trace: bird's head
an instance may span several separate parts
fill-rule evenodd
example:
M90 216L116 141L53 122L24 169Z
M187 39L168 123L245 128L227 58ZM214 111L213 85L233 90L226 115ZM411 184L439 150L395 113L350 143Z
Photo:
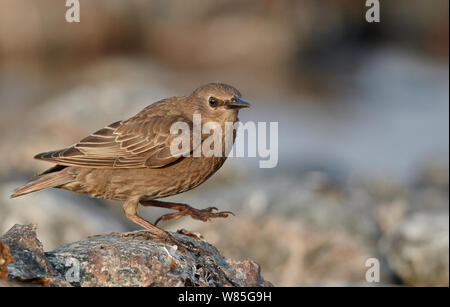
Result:
M242 108L246 108L250 107L250 104L241 99L241 94L235 87L221 83L209 83L198 88L193 92L189 98L191 98L194 105L194 109L199 112L205 117L209 119L214 119L224 121L236 121L238 111Z

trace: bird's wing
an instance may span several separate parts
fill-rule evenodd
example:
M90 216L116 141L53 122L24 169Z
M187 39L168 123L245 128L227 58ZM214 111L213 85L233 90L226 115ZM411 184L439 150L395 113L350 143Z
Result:
M181 156L173 156L170 150L171 142L179 135L170 133L171 125L175 122L186 122L192 132L192 121L180 115L166 115L156 114L152 116L139 116L138 115L124 122L120 121L112 124L98 131L83 139L78 143L65 149L38 154L34 158L57 163L61 165L94 168L155 168L162 167L179 159ZM190 133L190 147L192 144L192 133ZM188 152L192 151L191 148L187 148Z

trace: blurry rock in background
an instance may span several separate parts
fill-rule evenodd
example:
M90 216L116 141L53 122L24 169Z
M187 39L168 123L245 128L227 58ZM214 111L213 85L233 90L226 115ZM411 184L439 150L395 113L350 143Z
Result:
M175 1L107 0L81 1L81 23L71 24L64 22L65 1L43 0L38 3L22 0L5 0L0 3L0 173L0 232L4 232L15 224L35 223L46 250L96 234L137 229L124 219L120 204L87 198L64 191L46 191L13 200L8 199L12 189L51 164L31 159L37 153L70 145L93 131L113 122L133 115L150 103L169 96L186 94L201 83L220 80L236 85L254 107L239 117L243 120L280 121L279 165L276 169L257 170L255 159L230 159L218 173L196 190L171 198L200 208L214 206L237 213L236 217L204 223L184 218L163 227L199 231L228 257L240 260L251 258L261 265L263 275L276 285L365 285L365 259L375 257L381 261L382 284L423 285L449 285L449 254L448 81L448 0L410 0L382 1L380 24L367 24L364 1L218 0ZM140 213L151 221L168 211L145 208Z
M387 257L390 265L394 271L406 285L425 286L448 286L449 282L449 231L448 214L417 213L404 220L394 235L389 240L389 249Z

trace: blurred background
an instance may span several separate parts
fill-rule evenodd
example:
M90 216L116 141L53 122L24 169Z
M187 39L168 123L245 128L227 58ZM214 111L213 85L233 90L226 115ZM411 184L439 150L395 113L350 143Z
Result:
M279 121L279 163L275 169L258 169L258 158L230 159L218 173L197 189L172 198L200 208L211 206L234 211L237 216L205 223L185 218L161 225L172 230L183 228L201 233L225 255L237 260L250 258L260 264L264 278L279 286L328 285L365 285L366 259L379 258L382 285L449 285L449 2L445 0L409 0L381 1L380 23L366 23L365 0L224 0L208 1L80 0L80 23L66 23L64 0L1 0L0 8L0 234L16 224L35 223L46 250L99 233L138 229L123 217L120 203L98 200L66 191L50 190L12 200L8 198L13 189L51 165L32 159L34 154L70 145L95 130L115 121L128 118L150 103L169 96L189 94L196 87L207 82L220 81L236 86L253 107L240 113L241 121ZM146 208L139 213L151 221L168 211Z

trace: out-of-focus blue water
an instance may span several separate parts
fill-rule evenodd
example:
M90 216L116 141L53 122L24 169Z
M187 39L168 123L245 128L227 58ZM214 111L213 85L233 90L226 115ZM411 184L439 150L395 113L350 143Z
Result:
M295 102L305 98L292 98L290 103L278 103L274 101L261 100L253 103L254 107L248 112L241 112L240 120L279 121L279 162L278 167L284 170L298 170L317 167L336 167L347 174L394 176L403 179L411 178L422 164L435 158L446 159L449 153L449 71L448 64L436 63L418 56L394 50L382 50L371 55L350 80L344 78L336 86L340 86L339 97L332 97L341 103L335 104L301 104ZM258 158L249 158L242 163L251 168L258 168Z

